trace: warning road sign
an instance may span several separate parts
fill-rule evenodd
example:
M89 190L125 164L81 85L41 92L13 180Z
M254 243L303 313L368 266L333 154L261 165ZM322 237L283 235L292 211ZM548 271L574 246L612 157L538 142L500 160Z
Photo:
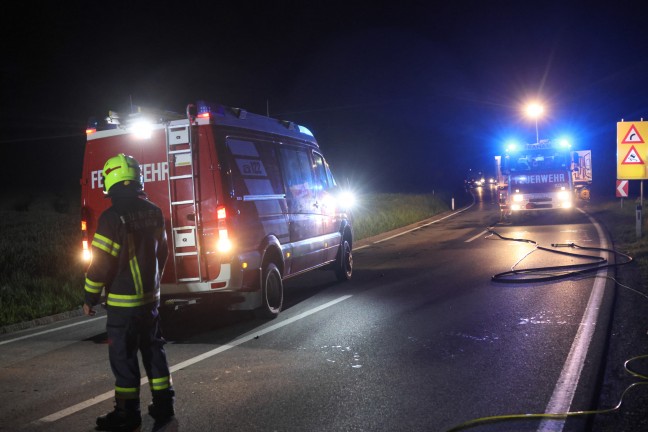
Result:
M626 180L617 180L616 183L616 197L628 197L628 183L630 183Z
M641 135L637 130L637 129L634 124L631 124L631 126L622 142L620 143L625 144L645 143Z
M646 161L648 161L648 122L640 121L636 122L617 122L617 178L623 180L639 180L648 179L646 165Z
M638 153L635 147L636 146L632 146L624 158L622 164L644 164L644 162Z

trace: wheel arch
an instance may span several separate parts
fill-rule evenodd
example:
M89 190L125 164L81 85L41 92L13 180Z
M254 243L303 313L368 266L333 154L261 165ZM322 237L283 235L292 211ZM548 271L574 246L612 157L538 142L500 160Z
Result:
M285 273L285 263L280 243L276 236L272 235L266 237L262 243L260 250L261 250L261 269L269 262L274 262L278 268L282 276L282 278Z

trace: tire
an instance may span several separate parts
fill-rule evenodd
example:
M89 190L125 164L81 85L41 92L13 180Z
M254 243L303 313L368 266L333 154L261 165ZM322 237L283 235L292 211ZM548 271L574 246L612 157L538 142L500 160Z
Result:
M257 317L261 318L272 319L277 317L282 310L283 302L283 284L281 274L276 265L272 261L263 267L261 286L262 306L255 311Z
M343 239L338 255L335 267L335 272L337 280L341 282L350 280L352 276L353 270L353 260L351 246L347 239Z

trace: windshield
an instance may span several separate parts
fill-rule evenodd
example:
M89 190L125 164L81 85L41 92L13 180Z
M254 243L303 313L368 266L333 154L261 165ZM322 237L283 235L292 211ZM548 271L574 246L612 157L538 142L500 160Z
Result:
M513 173L555 170L565 170L569 169L569 155L562 152L536 150L521 154L513 154L508 157L509 170Z

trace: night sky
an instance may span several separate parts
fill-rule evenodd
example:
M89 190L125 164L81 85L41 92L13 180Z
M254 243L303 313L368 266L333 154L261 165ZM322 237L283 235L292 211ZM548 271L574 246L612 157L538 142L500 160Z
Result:
M460 183L468 169L491 170L493 155L500 153L506 141L535 142L535 123L522 114L525 103L535 98L545 105L546 115L538 121L540 139L569 135L576 149L593 149L595 193L614 197L616 121L648 117L648 3L639 2L497 1L264 1L216 2L86 2L4 2L0 8L2 34L0 140L2 151L1 192L22 188L57 191L78 189L86 121L91 116L105 116L109 110L130 110L130 104L183 112L187 103L205 99L296 122L312 129L338 180L375 191L428 192Z

